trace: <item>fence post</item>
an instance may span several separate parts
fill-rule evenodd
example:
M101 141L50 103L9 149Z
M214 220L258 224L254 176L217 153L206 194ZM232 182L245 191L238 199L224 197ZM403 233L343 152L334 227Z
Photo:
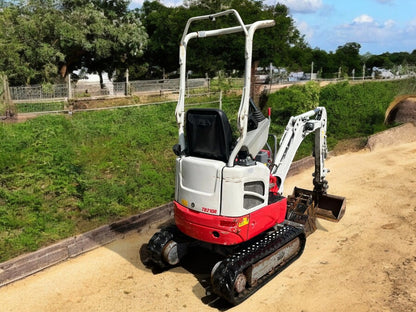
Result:
M68 74L68 99L71 99L72 97L71 81L71 74Z
M219 101L219 109L222 110L222 90L220 90Z
M0 75L0 116L3 115L5 115L6 108L5 99L5 89L6 89L4 76L1 73Z
M207 86L208 92L209 94L210 92L210 79L208 73L205 73L205 78Z
M125 96L128 96L130 93L129 78L129 70L127 67L125 74Z
M0 87L4 90L0 93L0 100L4 105L4 113L7 118L13 118L17 113L15 107L11 98L11 95L9 86L7 76L3 74L0 74L0 79L2 86Z

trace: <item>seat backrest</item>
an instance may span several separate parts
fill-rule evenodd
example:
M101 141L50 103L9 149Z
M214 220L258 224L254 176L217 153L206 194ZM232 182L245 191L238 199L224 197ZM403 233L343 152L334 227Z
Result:
M232 136L231 128L227 117L223 111L218 109L189 109L186 114L186 138L188 150L188 155L198 157L219 160L227 162L231 152Z

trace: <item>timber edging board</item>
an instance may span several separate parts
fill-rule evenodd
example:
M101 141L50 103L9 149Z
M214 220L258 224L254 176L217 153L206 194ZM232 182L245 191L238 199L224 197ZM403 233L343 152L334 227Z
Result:
M9 260L0 264L0 287L4 286L20 279L24 278L49 267L109 243L121 237L128 232L141 229L153 223L160 222L172 218L173 214L173 202L151 209L147 211L113 223L108 225L105 225L91 231L66 239L54 244ZM305 169L314 165L314 157L307 157L298 161L292 163L288 176L296 174Z
M86 233L69 238L31 253L25 254L0 264L0 287L26 277L58 263L80 255L86 252L111 242L134 230L139 230L153 223L170 219L173 214L173 203L169 203L145 212L111 224L102 226Z

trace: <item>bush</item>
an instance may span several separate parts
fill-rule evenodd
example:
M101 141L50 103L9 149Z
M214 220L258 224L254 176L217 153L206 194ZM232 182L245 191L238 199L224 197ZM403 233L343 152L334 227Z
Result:
M388 106L395 96L412 92L415 85L415 79L380 82L369 82L354 84L346 82L331 84L321 88L317 87L315 83L308 83L304 85L296 85L279 91L270 95L268 104L272 109L272 131L282 134L290 117L307 111L317 105L326 107L328 115L328 144L330 148L334 146L338 140L366 136L385 129L384 120L384 114ZM311 154L313 142L309 137L301 146L298 152L297 159Z

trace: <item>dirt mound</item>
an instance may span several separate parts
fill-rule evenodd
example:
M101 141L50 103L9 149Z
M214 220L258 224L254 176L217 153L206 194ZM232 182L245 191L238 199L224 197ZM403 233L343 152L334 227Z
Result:
M367 147L371 150L378 148L383 148L391 146L396 146L402 144L411 142L416 141L416 128L415 124L409 123L396 127L390 129L371 136L368 140Z

